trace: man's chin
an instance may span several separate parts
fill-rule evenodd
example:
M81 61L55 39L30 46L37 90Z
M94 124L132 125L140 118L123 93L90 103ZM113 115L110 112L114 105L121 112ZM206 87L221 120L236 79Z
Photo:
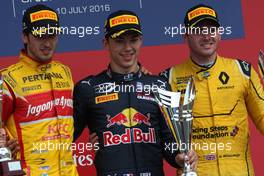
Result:
M208 50L204 50L200 53L204 56L207 57L213 55L215 51L214 49L206 49Z
M40 62L44 63L48 62L52 60L52 55L46 55L48 56L43 56L39 58L39 60Z

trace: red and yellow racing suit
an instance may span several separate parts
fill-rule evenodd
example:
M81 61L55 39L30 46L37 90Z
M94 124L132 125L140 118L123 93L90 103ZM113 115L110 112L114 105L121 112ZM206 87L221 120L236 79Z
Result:
M73 119L72 115L73 111L72 93L73 87L73 82L69 68L58 62L52 61L45 64L41 64L30 58L22 51L20 55L20 60L17 64L12 65L2 72L4 79L4 83L3 118L5 125L11 136L18 139L20 147L20 154L19 158L22 162L22 166L27 175L38 176L36 175L47 176L74 176L78 175L72 156L71 145L73 137Z
M248 113L259 131L264 135L264 93L258 75L250 64L244 61L225 58L218 56L213 66L206 68L195 64L190 58L184 63L171 68L159 74L166 77L171 85L174 91L185 91L186 84L188 76L192 75L195 81L196 93L193 109L194 120L193 122L192 135L193 149L199 154L198 175L205 176L238 176L254 175L249 146L249 138Z

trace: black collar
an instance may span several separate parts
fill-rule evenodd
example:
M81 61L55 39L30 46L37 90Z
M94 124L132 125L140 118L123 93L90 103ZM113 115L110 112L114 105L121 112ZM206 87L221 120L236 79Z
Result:
M107 71L107 74L109 77L110 78L117 82L128 82L130 81L139 79L142 75L141 69L141 65L142 64L138 63L139 70L138 68L138 70L135 74L134 72L126 74L122 74L114 72L111 68L109 64Z

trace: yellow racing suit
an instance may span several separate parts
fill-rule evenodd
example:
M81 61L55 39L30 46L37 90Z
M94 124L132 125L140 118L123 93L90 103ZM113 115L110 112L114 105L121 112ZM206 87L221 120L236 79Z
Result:
M193 108L193 113L194 117L192 131L192 147L197 153L199 157L199 161L197 173L201 176L250 176L254 175L253 165L252 164L249 145L249 133L248 114L249 114L257 128L263 135L264 131L264 95L262 85L257 74L251 65L245 61L226 58L218 56L215 62L210 68L203 67L196 64L189 58L183 63L164 71L160 75L167 78L172 87L173 91L180 91L184 93L188 76L192 75L194 79L196 90L196 95Z
M1 72L4 77L4 89L3 110L2 114L5 125L11 136L17 138L20 146L19 158L22 162L22 166L27 175L34 176L77 176L78 174L73 160L71 148L71 143L73 139L73 106L72 97L73 83L71 73L68 67L58 62L53 61L43 64L37 62L30 58L22 51L20 55L20 61Z

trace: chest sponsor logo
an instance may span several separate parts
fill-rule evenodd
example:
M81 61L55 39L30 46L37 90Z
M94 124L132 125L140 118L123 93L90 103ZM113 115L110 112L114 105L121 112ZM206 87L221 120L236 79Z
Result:
M139 124L143 124L149 126L151 126L150 119L150 115L149 113L145 115L137 111L136 109L132 108L126 108L121 112L112 117L110 115L106 115L107 119L108 122L107 127L108 128L114 125L122 125L127 127L131 127L135 126Z
M41 113L47 111L51 111L54 106L61 106L63 110L66 106L67 107L73 108L73 103L72 99L65 98L63 95L61 98L57 98L54 100L49 101L39 105L34 105L30 104L28 107L26 117L31 116L29 115L35 116L39 116L40 114Z
M99 96L95 98L95 102L96 104L103 103L111 101L114 101L119 99L118 94L119 93L113 93L111 94Z
M150 116L150 114L145 115L137 111L136 109L132 108L126 108L121 112L112 117L109 115L107 115L108 124L107 124L106 128L114 127L114 125L129 127L130 127L125 129L125 133L121 134L114 134L110 131L107 131L103 133L104 141L104 146L118 145L120 144L141 143L156 143L156 139L155 130L154 128L148 128L148 132L143 132L142 129L138 128L130 128L132 127L141 124L145 126L151 127Z
M28 76L22 77L23 83L33 82L35 81L50 80L53 78L58 79L64 79L62 75L60 73L56 73L53 72L49 73L43 73L34 75L30 75Z
M222 84L224 84L224 85L228 83L230 77L229 76L226 72L222 72L218 75L220 76L218 77Z
M230 76L225 72L221 72L219 75L218 79L219 79L222 84L222 85L217 87L217 91L218 90L226 89L224 90L228 89L233 89L236 87L233 85L228 85L229 79L230 81Z
M125 131L125 133L121 134L113 134L112 132L108 131L104 132L103 135L104 141L104 145L105 147L115 145L123 144L140 143L156 143L156 139L155 130L154 128L150 128L149 127L148 132L144 132L140 129L139 128L135 128L129 129L131 128L126 128Z

